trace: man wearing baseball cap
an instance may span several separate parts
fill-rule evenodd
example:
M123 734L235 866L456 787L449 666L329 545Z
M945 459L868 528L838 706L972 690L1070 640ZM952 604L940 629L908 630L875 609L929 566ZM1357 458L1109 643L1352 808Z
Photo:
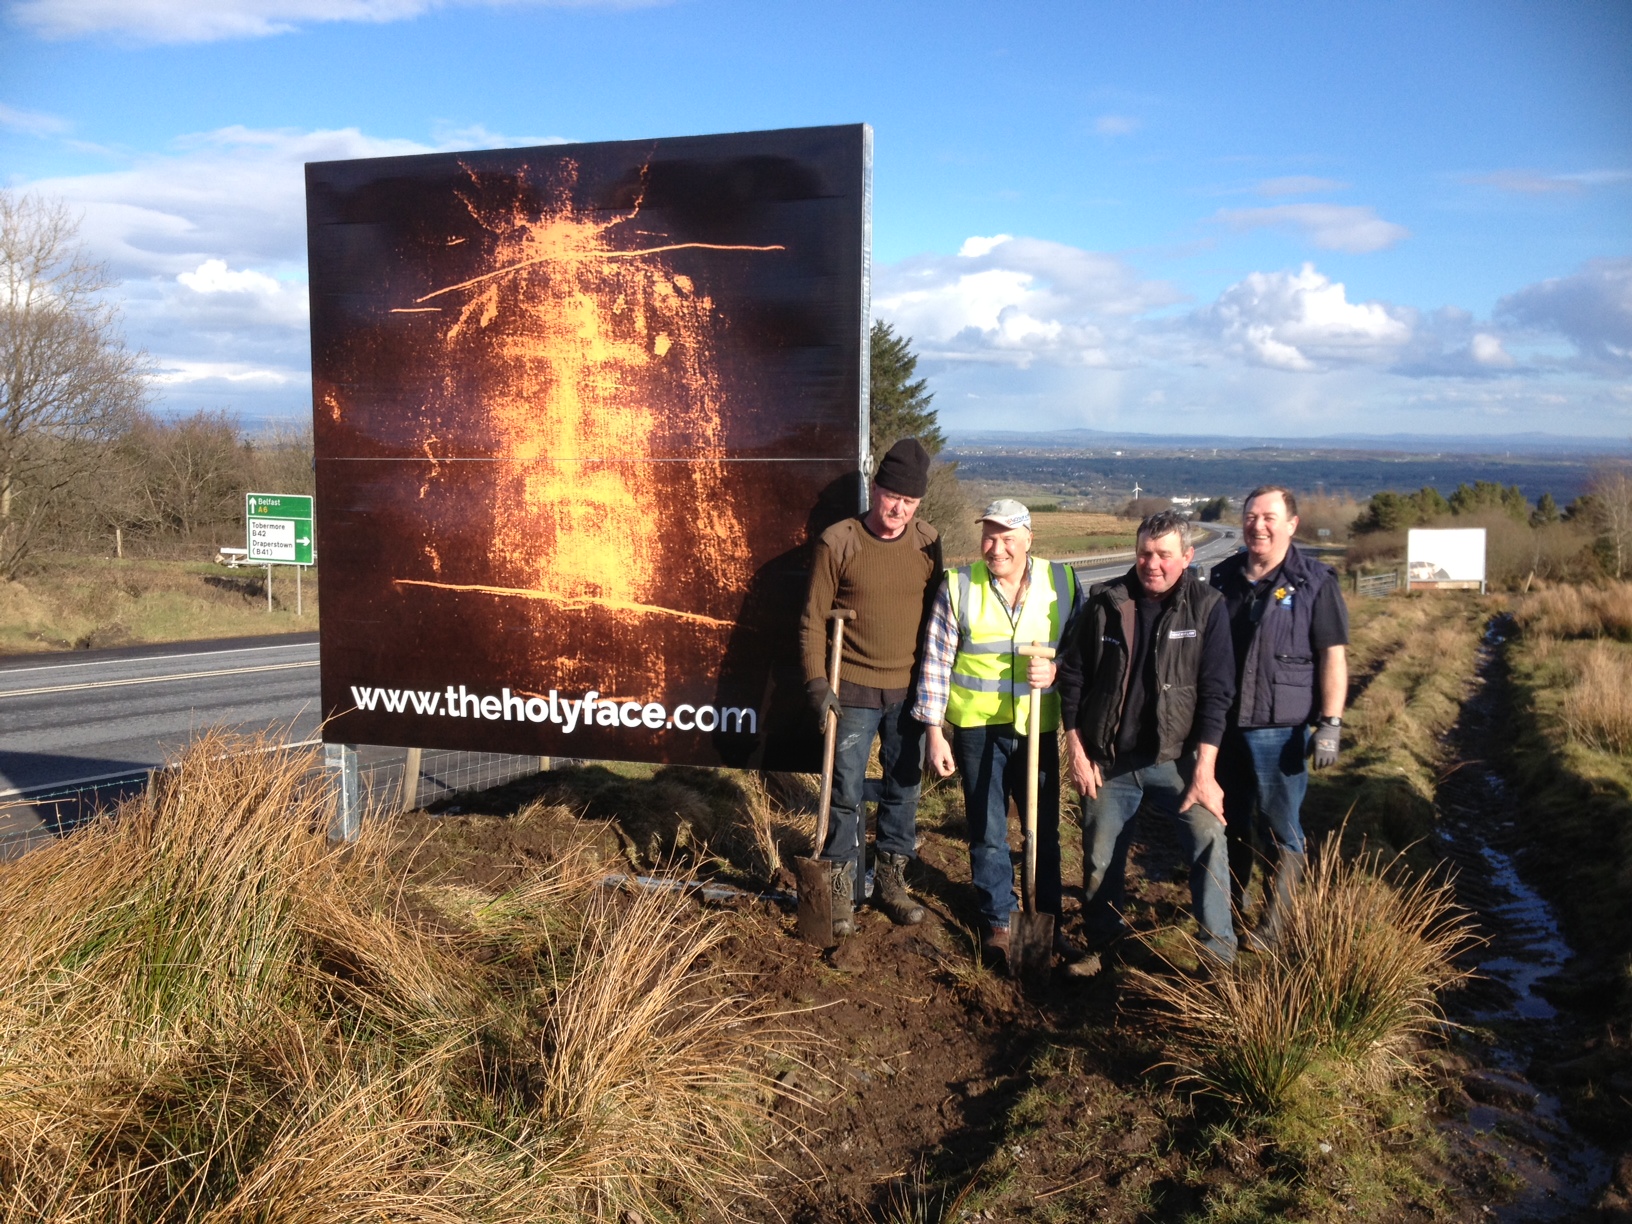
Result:
M1025 505L1007 498L988 505L981 517L981 561L947 570L937 594L926 633L914 718L927 726L928 761L939 777L962 772L972 876L985 928L983 948L990 960L1007 958L1010 916L1016 908L1013 865L1008 844L1008 803L1025 803L1029 720L1036 718L1041 733L1036 856L1036 909L1060 916L1059 773L1056 731L1060 724L1060 699L1054 687L1057 668L1052 661L1018 655L1018 648L1034 642L1057 649L1079 612L1080 594L1072 568L1031 558L1031 516ZM1031 709L1030 685L1043 689L1037 710ZM1056 949L1070 960L1070 949L1061 939ZM949 742L943 720L952 728Z
M907 891L903 872L916 851L916 812L921 778L923 727L909 715L908 704L924 623L942 564L941 540L934 527L914 517L928 486L931 457L915 438L897 441L884 456L873 482L868 511L829 527L818 540L801 628L801 646L807 690L820 729L826 730L830 710L839 714L829 837L820 857L836 864L832 908L834 933L842 938L855 932L853 910L865 877L863 787L872 744L877 738L884 785L877 812L875 905L901 926L922 922L924 912ZM838 693L834 692L826 674L828 614L836 607L857 612L845 633Z

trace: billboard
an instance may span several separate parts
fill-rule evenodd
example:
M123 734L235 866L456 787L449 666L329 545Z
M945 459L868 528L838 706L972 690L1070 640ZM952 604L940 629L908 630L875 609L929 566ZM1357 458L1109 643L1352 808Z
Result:
M626 760L812 769L817 753L798 668L797 621L815 535L861 505L866 426L871 131L853 126L320 163L306 167L321 595L321 676L327 740Z
M1408 531L1407 556L1407 588L1469 589L1485 591L1486 533L1484 528L1466 529L1412 529Z

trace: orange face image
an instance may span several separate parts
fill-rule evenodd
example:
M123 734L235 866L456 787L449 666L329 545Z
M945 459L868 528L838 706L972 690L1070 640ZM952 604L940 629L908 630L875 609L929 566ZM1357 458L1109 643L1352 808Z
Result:
M619 759L738 762L804 754L798 735L777 733L778 688L787 689L801 563L813 529L855 508L862 440L861 347L864 319L866 130L845 128L322 165L309 168L324 700L333 739Z

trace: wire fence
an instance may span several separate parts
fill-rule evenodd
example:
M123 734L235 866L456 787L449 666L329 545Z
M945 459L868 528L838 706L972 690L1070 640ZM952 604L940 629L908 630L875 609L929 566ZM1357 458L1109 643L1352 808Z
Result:
M99 813L146 792L155 771L140 768L124 773L28 790L0 801L0 860L13 858L39 844L72 831ZM484 791L570 762L531 755L426 749L419 753L413 808L435 806L456 795ZM359 797L364 810L394 810L402 806L413 753L408 748L362 745L357 746ZM313 746L308 741L284 746L291 750Z

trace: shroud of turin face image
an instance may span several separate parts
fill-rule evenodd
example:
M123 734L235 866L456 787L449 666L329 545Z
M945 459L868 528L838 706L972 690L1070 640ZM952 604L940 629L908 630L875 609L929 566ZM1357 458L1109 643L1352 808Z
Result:
M811 544L824 526L859 509L864 452L870 132L857 126L320 163L307 166L323 696L326 740L622 760L813 768L816 741L804 713L796 637Z

